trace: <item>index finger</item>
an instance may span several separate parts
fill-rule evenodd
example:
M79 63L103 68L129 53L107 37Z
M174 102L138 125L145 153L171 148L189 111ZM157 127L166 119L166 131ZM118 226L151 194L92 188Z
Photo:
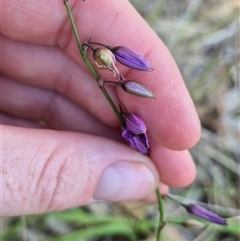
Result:
M180 150L189 148L195 144L199 138L200 132L200 128L199 121L194 106L182 79L181 75L171 55L165 46L158 37L128 2L123 0L113 1L102 0L100 5L97 0L90 0L85 3L79 0L72 0L70 2L77 27L83 41L87 41L90 37L96 41L115 46L123 45L131 48L145 57L150 63L155 70L151 72L138 72L134 70L123 69L123 74L126 79L138 81L146 86L154 92L156 100L143 99L125 94L121 90L117 90L118 97L129 112L139 114L144 120L148 128L149 134L159 144L171 149ZM3 25L2 28L2 33L7 36L14 39L27 42L49 45L59 45L74 60L83 66L83 62L79 58L79 53L64 6L63 1L54 0L32 1L27 2L19 0L17 1L3 1L2 4L5 9L2 14Z

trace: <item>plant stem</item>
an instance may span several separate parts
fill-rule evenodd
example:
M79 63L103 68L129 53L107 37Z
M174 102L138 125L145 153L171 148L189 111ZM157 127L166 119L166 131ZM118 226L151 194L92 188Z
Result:
M100 76L99 76L90 62L85 51L84 51L78 34L74 20L72 14L70 6L68 2L68 0L64 0L64 3L66 7L67 11L71 24L75 37L81 56L84 61L97 82L99 84ZM157 188L156 191L158 202L158 206L160 215L159 220L157 235L157 241L160 241L160 238L161 232L165 224L164 205L160 192L159 188ZM125 122L122 115L118 110L108 93L104 86L105 85L99 85L103 93L113 110L116 115L122 126L125 126ZM103 45L98 43L93 42L91 43L96 44Z
M155 240L160 241L161 236L161 232L162 230L165 225L165 217L164 208L164 204L159 188L157 188L156 191L158 204L159 212L159 220L157 232L157 239Z
M65 8L66 6L67 11L71 24L75 37L80 53L82 58L86 64L92 74L96 80L98 82L100 78L99 76L92 65L88 59L87 54L84 52L76 27L72 14L70 6L68 2L68 0L64 0ZM113 110L115 114L120 122L122 126L125 126L125 123L121 113L118 110L108 93L104 86L102 86L100 87L103 93Z

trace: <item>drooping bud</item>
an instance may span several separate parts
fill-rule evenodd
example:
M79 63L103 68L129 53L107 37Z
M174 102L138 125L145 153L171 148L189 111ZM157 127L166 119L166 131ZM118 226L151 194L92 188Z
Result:
M114 76L118 75L118 76L120 75L119 71L116 66L115 63L116 61L115 56L112 52L112 51L106 48L100 49L98 48L94 50L93 54L93 58L95 62L95 65L99 68L104 69L108 69L113 72Z
M120 85L124 91L130 94L142 97L149 98L155 98L154 94L147 88L140 84L136 82L132 81L125 81L123 82L119 82L118 85Z
M131 131L135 134L142 134L146 133L147 129L145 124L142 119L138 116L134 114L126 114L125 117L125 121L126 125L129 129Z
M184 206L188 212L194 215L203 219L219 225L227 226L227 220L208 210L200 206L193 204L189 204L191 205L184 205Z
M127 140L130 146L131 147L146 155L149 154L150 148L148 141L148 138L146 132L147 129L145 124L142 119L138 116L134 114L126 114L124 117L126 126L122 131L122 137L126 140Z
M114 48L110 47L108 48L112 51L116 58L118 62L130 68L142 71L147 71L151 70L150 64L149 63L145 58L134 51L124 46L119 46Z

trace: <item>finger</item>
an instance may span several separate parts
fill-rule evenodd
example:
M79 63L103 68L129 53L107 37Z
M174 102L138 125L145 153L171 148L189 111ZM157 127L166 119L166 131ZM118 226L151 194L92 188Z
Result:
M126 95L122 93L118 93L121 100L127 108L129 112L134 112L142 116L149 127L149 134L160 144L169 148L178 150L187 149L194 145L198 141L200 134L200 125L192 102L176 65L167 49L155 34L136 12L127 1L103 1L101 5L96 1L91 1L84 3L81 1L72 1L73 11L78 30L83 38L83 40L87 40L91 37L109 45L124 45L132 48L143 55L148 59L155 69L152 73L137 73L134 71L126 72L126 79L133 79L146 84L150 89L154 90L156 97L156 101L141 100ZM84 63L79 58L76 44L72 34L64 8L60 1L46 2L42 1L37 8L33 8L35 2L29 2L23 5L23 1L16 2L24 11L15 12L13 8L8 7L3 13L3 18L5 25L2 30L3 34L18 40L51 45L57 44L63 48L70 57L80 64ZM18 29L15 33L11 29ZM4 5L10 4L8 0ZM35 31L29 31L34 27ZM116 34L109 34L110 31ZM101 23L101 28L97 23ZM51 12L54 7L54 13ZM40 10L43 15L39 14ZM37 14L38 18L34 18Z
M149 203L156 203L158 201L157 197L156 192L152 192L152 193L143 199L142 201ZM160 182L158 187L161 193L162 198L163 198L167 195L169 191L169 187L166 185Z
M151 157L157 168L159 172L161 178L161 182L171 187L178 188L186 187L192 183L196 176L196 168L191 156L187 150L181 151L176 151L170 150L161 146L153 140L151 140L151 147L154 151L152 152Z
M8 80L9 81L3 81L2 86L4 90L2 96L2 106L3 110L15 115L26 118L35 117L35 119L40 119L45 121L52 127L56 129L61 129L77 131L111 137L111 138L119 140L120 136L118 132L100 125L97 120L90 121L90 116L73 103L62 96L59 95L54 92L32 87L27 85L21 84ZM195 175L194 166L190 157L185 155L184 152L172 152L163 148L156 144L155 145L151 144L153 152L152 157L159 164L161 173L162 181L168 185L180 187L188 185L193 179ZM174 163L178 169L178 176L180 181L171 184L171 178L176 176L176 172L172 173L171 171L176 169ZM172 160L169 154L174 153ZM188 170L188 175L185 175L186 170ZM167 157L163 158L166 154L168 153ZM11 97L15 95L15 99ZM167 168L162 168L163 165ZM176 153L178 154L176 159Z
M122 142L120 131L106 126L101 123L78 106L64 97L54 92L20 83L7 79L3 79L1 85L3 89L1 110L23 118L28 118L36 120L43 120L50 127L57 129L77 131L108 137ZM172 187L183 187L189 185L195 177L195 167L191 158L187 151L174 151L161 147L158 143L151 139L150 138L151 150L152 148L151 156L153 160L158 168L161 175L161 181L166 184ZM12 98L13 95L16 98Z
M3 148L2 157L4 161L2 164L2 179L1 192L4 193L2 204L2 216L24 215L64 209L89 203L92 198L113 201L140 199L145 197L155 189L158 182L158 175L150 159L143 155L122 144L100 137L82 134L25 128L5 126L2 126L2 130Z
M2 55L5 59L0 67L1 72L5 75L14 79L22 82L56 91L66 96L95 116L103 122L114 125L119 125L119 124L108 103L104 98L96 82L89 73L83 70L73 61L63 53L63 51L58 48L39 45L35 45L17 42L3 36L1 37L2 49ZM111 89L112 88L107 88L115 104L118 105L119 100Z
M42 128L43 126L42 124L35 121L31 121L27 119L19 118L14 116L8 115L10 114L2 113L0 111L0 124L7 125L23 127L32 128Z
M43 120L50 127L57 129L76 131L108 137L115 140L122 141L120 131L106 126L90 115L73 103L64 97L54 92L12 81L8 79L2 81L2 86L3 88L1 109L6 112L24 118L34 118L34 120ZM151 139L150 138L151 150L152 148L151 156L157 167L161 176L161 181L166 184L172 187L183 187L189 185L195 177L195 167L191 158L187 151L174 151L161 147L158 143ZM13 95L16 98L12 98Z
M85 110L64 96L56 92L37 87L32 86L14 81L2 75L1 81L2 93L1 97L2 99L0 110L16 117L32 120L36 122L42 121L47 124L48 128L63 130L75 131L103 136L117 140L121 140L120 130L106 126Z

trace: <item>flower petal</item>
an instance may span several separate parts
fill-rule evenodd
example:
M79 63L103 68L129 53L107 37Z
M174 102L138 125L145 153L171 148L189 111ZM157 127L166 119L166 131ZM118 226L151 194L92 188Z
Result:
M118 62L130 68L131 68L142 71L149 71L151 68L149 63L145 58L134 51L126 47L122 46L117 46L119 47L111 48L110 48L114 54Z
M217 224L225 226L227 226L227 220L210 211L200 206L194 204L190 204L190 205L185 206L187 211L192 214L206 220L211 222Z
M145 155L149 154L150 147L149 149L148 139L146 134L137 135L132 132L132 131L127 128L124 128L122 132L122 137L126 140L127 140L130 147L137 150L143 154Z
M134 114L126 114L125 116L125 120L127 128L133 132L135 134L141 134L146 133L147 129L145 124L142 119L138 116Z

